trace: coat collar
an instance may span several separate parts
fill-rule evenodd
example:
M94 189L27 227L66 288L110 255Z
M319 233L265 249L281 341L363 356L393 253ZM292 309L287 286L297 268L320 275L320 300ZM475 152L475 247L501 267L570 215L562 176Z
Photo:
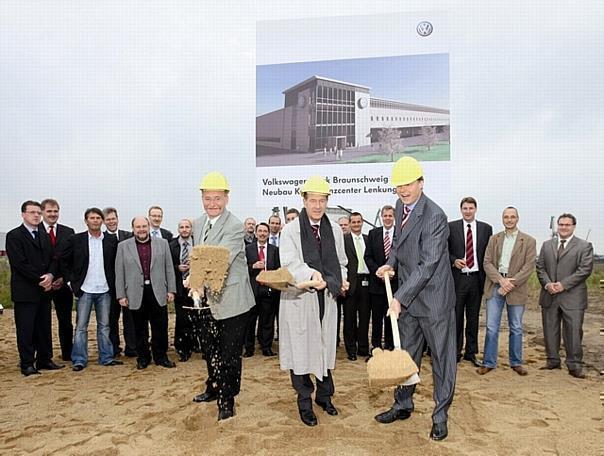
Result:
M409 219L405 226L401 231L400 227L401 221L397 221L398 225L399 225L398 230L399 235L396 244L397 248L404 240L409 234L420 221L423 215L425 207L426 201L426 197L423 191L415 206L409 215ZM399 206L402 215L403 207L403 202Z

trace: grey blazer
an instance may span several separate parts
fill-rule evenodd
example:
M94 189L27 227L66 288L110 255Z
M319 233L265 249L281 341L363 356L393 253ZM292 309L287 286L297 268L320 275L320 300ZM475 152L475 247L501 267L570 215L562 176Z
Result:
M411 213L405 227L401 230L403 204L397 199L395 214L395 232L392 252L387 263L398 271L399 288L393 295L407 310L412 317L439 317L455 307L455 289L449 259L448 246L449 228L446 216L440 207L422 193Z
M116 299L127 298L129 310L137 310L141 307L144 285L143 273L134 236L118 243L116 262ZM170 250L168 242L162 238L151 238L151 283L155 297L160 306L165 306L167 302L167 292L176 293L176 286L174 269Z
M209 300L212 316L217 320L227 319L247 312L255 303L252 289L250 284L244 245L244 230L243 223L226 209L216 222L209 232L205 244L226 247L229 251L229 267L228 274L223 291L218 301ZM206 214L195 220L193 224L193 233L194 245L204 245L203 232L208 218Z
M583 310L587 308L587 290L586 281L593 269L593 247L591 243L573 236L558 260L557 255L557 238L551 239L543 243L537 262L537 274L542 287L552 282L561 282L566 291L552 296L543 287L540 294L539 303L544 308L550 307L554 302L564 309L569 309Z

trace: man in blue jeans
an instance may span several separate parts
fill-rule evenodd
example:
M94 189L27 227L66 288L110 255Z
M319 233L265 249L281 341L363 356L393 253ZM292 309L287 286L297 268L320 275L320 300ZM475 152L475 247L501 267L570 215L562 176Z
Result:
M485 295L487 299L487 323L483 364L477 369L478 374L483 375L495 369L497 365L499 329L504 306L507 310L509 329L509 353L510 367L518 374L524 377L528 373L522 362L523 329L522 320L524 309L528 299L528 279L535 267L536 249L536 239L518 230L517 226L519 218L517 209L511 206L504 209L502 219L505 230L491 236L486 249L483 266L486 274L485 289Z
M120 365L124 363L114 359L114 351L109 336L109 318L111 302L115 297L115 261L118 241L115 236L105 235L101 230L104 218L103 212L97 208L90 208L85 211L84 219L89 230L74 235L66 241L64 250L60 254L62 264L70 283L73 292L77 299L76 308L77 314L75 336L71 357L74 371L81 371L87 366L88 360L87 334L91 311L94 305L97 322L97 340L99 355L99 364L106 366Z

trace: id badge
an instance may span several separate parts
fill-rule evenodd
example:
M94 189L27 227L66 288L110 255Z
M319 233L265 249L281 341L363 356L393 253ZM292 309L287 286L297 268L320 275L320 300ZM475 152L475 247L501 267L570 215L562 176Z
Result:
M369 285L369 281L367 279L363 279L361 282L361 286L366 287L370 286Z

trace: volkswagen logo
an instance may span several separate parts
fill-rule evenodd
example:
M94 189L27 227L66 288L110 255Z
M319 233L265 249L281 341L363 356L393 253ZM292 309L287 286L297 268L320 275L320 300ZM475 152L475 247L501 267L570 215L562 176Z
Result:
M417 25L416 29L418 34L421 36L425 37L430 35L433 31L433 27L431 23L427 21L422 21Z

